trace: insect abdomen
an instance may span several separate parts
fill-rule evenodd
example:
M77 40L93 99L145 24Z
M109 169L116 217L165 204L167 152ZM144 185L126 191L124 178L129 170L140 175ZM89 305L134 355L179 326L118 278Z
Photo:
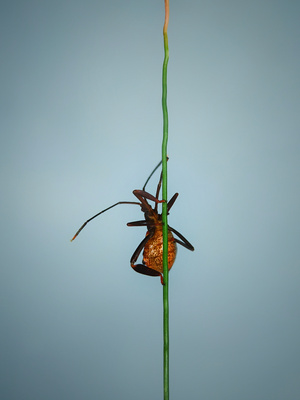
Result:
M162 259L163 249L163 241L162 228L157 226L153 237L146 243L143 254L143 263L147 266L163 274L163 263ZM170 270L176 258L177 246L171 231L168 231L168 269Z

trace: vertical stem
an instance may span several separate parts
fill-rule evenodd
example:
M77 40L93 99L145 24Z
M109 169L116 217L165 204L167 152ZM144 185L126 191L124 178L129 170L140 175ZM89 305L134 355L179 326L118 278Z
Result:
M168 272L168 232L167 209L167 152L168 130L167 90L167 68L169 57L168 39L167 32L169 17L169 0L165 0L165 20L163 29L164 45L164 57L162 73L162 99L163 121L162 161L162 196L165 201L162 205L163 240L163 275L164 279L163 294L163 325L164 335L163 333L164 341L164 400L169 400L169 317Z

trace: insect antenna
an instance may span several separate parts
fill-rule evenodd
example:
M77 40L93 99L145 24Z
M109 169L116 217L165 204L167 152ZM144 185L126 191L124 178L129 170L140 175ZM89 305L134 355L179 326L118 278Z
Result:
M122 201L117 203L116 203L109 207L103 210L92 217L85 222L79 229L76 233L71 240L72 241L76 238L84 227L92 220L101 214L116 206L120 204L133 204L140 205L141 207L141 203L135 202ZM146 181L143 187L143 191L144 191L147 184L152 176L162 163L162 161L161 160L151 173L147 180ZM160 188L160 182L159 184L159 188ZM158 192L157 195L156 197L158 197ZM161 179L160 177L160 181L161 183ZM158 191L159 193L159 189L158 188Z
M144 185L142 190L144 191L147 184L151 178L152 176L155 172L160 166L162 163L162 162L161 160L151 173L149 177L147 179ZM167 162L169 158L167 156Z
M144 185L142 190L144 191L147 184L151 178L152 176L155 172L160 166L162 163L162 162L161 160L151 173L147 179Z
M72 241L76 238L84 227L92 220L101 214L114 207L120 204L132 204L141 205L140 203L136 202L120 201L109 207L103 210L92 217L85 222L79 229L71 240Z

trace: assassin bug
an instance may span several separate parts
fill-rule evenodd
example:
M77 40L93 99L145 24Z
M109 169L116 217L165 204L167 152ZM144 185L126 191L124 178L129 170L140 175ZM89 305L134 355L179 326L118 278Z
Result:
M162 181L162 173L160 176L155 196L145 191L145 187L152 176L162 163L161 161L151 173L144 185L142 190L134 190L133 193L137 198L139 202L120 201L105 209L95 215L86 221L75 234L71 241L75 239L84 227L92 220L101 214L120 204L134 204L140 206L145 218L144 220L136 221L127 223L127 226L147 226L147 232L145 237L138 246L132 256L130 262L131 267L137 272L149 276L160 276L162 285L164 284L163 275L163 266L162 255L163 251L162 216L157 210L158 204L165 201L158 199ZM188 240L172 227L168 226L168 270L170 270L176 258L177 247L177 243L192 251L195 249L188 241ZM168 202L167 207L168 214L178 196L176 192ZM135 264L140 254L144 248L142 264ZM156 202L153 209L147 200ZM179 239L175 238L174 233Z

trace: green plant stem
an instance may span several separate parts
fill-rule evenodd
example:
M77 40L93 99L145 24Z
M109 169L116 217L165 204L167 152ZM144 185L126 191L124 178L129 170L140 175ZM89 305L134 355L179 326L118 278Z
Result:
M162 99L163 121L162 161L162 197L165 201L162 205L163 240L163 275L164 279L163 294L163 327L164 335L163 333L164 341L164 400L169 400L169 301L168 278L168 232L167 209L167 152L168 130L167 90L167 67L169 58L169 54L167 30L169 17L169 0L165 0L165 21L163 30L164 44L164 57L162 73Z

